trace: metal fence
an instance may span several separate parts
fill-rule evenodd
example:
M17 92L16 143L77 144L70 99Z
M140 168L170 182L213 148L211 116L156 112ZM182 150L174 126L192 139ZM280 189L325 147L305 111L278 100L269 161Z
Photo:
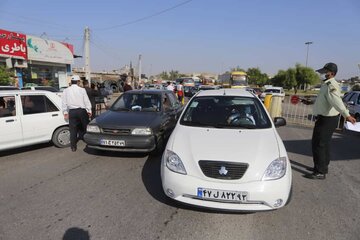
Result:
M315 117L313 114L313 108L314 100L316 99L311 99L299 98L297 102L296 101L292 101L292 96L286 96L283 103L282 104L282 114L281 114L286 120L288 124L299 125L307 127L313 127L315 123ZM339 117L338 125L338 129L342 129L343 127L344 122L342 117Z

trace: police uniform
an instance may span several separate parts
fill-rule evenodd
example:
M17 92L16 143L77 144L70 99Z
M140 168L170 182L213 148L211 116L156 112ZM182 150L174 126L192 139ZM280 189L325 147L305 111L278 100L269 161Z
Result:
M312 139L312 147L314 166L314 173L319 173L325 176L328 172L328 167L330 160L330 144L333 132L334 132L338 124L339 120L339 113L346 118L346 117L350 116L349 112L343 103L340 94L340 86L333 77L323 82L321 88L314 105L314 114L317 118L314 129Z
M86 130L87 126L89 122L89 115L91 112L92 106L85 89L80 87L76 84L73 83L73 81L79 81L81 77L75 76L72 77L72 85L64 90L62 97L62 107L64 115L68 114L69 118L70 137L71 147L72 151L76 151L78 135L81 139Z

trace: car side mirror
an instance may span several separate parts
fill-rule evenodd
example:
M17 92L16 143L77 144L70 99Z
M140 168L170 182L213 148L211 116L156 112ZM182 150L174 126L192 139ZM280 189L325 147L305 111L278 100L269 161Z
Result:
M350 105L355 105L355 102L353 101L348 101L347 104Z
M285 126L286 124L286 119L282 117L275 117L274 119L274 123L275 127Z

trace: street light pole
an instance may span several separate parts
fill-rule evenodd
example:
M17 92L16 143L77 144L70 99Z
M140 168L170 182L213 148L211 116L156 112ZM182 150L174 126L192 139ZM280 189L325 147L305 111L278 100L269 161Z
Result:
M306 62L306 68L308 65L308 57L309 49L309 45L313 43L314 42L311 42L309 41L304 43L307 45L307 49ZM306 83L304 83L304 91L306 91Z
M313 44L313 42L305 42L306 46L307 44L307 49L306 62L306 68L308 65L308 60L309 46L311 44Z

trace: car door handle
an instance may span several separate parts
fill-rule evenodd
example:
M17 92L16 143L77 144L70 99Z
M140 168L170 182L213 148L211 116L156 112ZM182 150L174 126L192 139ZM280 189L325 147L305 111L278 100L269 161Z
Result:
M8 119L10 120L6 120L6 122L14 122L16 120L12 119Z
M58 114L52 114L52 117L58 116Z

